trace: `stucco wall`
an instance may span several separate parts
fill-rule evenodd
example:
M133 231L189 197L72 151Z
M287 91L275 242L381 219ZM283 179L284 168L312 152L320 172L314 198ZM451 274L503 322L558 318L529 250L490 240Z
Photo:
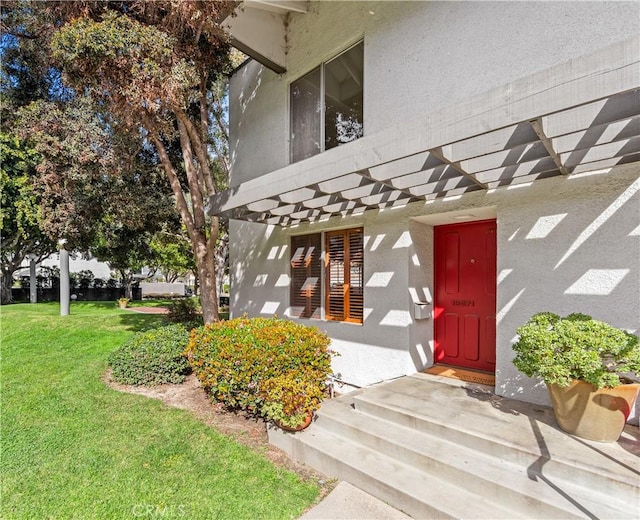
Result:
M253 62L242 67L232 79L230 104L231 126L232 186L289 164L289 144L288 86L291 82L363 37L365 42L364 92L365 134L369 135L387 127L442 108L474 95L633 36L637 33L640 4L635 2L312 2L309 14L289 14L287 37L288 45L287 72L279 76Z
M409 336L412 320L408 298L408 256L411 246L410 234L398 221L395 214L380 212L371 212L349 219L347 227L365 227L365 261L364 265L365 301L363 325L325 321L300 319L302 323L318 326L333 338L332 349L340 353L333 363L334 372L341 373L346 381L354 385L361 386L384 380L397 375L415 372L416 364L427 356L423 353L418 355L409 348ZM292 229L231 221L230 232L234 239L230 241L230 257L232 294L230 304L232 317L246 313L253 316L278 314L285 317L289 314L289 285L290 235L304 234L345 227L345 222L330 221L322 225L302 225Z
M636 333L640 332L640 163L635 163L604 174L565 179L550 180L508 193L500 207L498 233L498 318L499 322L498 345L498 393L517 397L527 393L527 400L547 401L546 389L541 388L531 389L532 382L520 375L511 363L510 345L515 335L515 329L529 316L536 312L548 310L564 315L574 312L582 312Z
M342 354L334 362L334 370L351 383L362 385L414 372L432 364L433 342L433 320L413 320L413 301L429 300L433 292L433 225L454 222L453 216L462 213L475 215L479 218L496 217L498 224L497 357L496 393L540 403L548 403L546 391L538 382L525 377L513 367L511 346L518 326L536 312L548 310L564 315L573 312L582 312L637 333L640 327L640 163L634 163L606 171L568 178L560 177L485 193L479 192L430 203L414 203L402 209L368 212L360 216L290 229L231 221L232 314L269 315L275 313L286 315L289 297L289 235L346 227L365 226L365 321L363 326L312 320L301 320L326 330L334 340L333 348Z
M350 383L364 385L418 371L433 362L433 321L413 319L413 301L430 299L433 292L433 226L453 222L453 214L472 213L479 219L496 217L498 224L497 358L496 393L540 403L549 403L544 387L514 370L511 347L517 327L538 311L549 310L562 314L579 311L638 333L640 324L640 167L637 163L594 174L555 178L392 209L287 229L231 221L232 315L286 315L289 302L289 235L348 227L365 226L365 325L303 320L327 331L341 356L334 360L334 370ZM490 89L634 35L638 27L639 3L569 2L319 2L305 15L292 14L289 19L287 73L279 76L252 62L241 68L231 81L231 113L232 187L288 164L288 84L361 38L365 37L365 134L370 134L434 111Z

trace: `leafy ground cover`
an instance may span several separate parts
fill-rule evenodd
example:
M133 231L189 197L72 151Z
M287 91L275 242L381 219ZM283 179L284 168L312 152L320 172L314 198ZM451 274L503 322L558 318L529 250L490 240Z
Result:
M185 411L168 407L159 401L116 391L102 381L107 355L134 332L162 324L162 317L119 311L112 302L79 302L72 305L71 316L59 317L57 304L22 304L1 307L2 363L1 367L2 453L0 464L2 495L0 518L230 518L295 518L317 498L319 490L316 484L303 481L294 473L275 466L263 456L222 435Z

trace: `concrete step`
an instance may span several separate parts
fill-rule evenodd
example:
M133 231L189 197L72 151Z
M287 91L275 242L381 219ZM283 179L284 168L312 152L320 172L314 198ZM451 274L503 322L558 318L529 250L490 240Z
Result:
M431 473L427 473L384 454L353 441L334 434L318 426L319 422L303 432L297 433L292 444L292 456L326 474L346 481L398 509L415 518L451 518L506 519L527 518L516 511L506 508L501 501L492 500L475 494L442 479ZM275 435L286 436L283 432Z
M352 398L355 409L362 413L455 443L459 445L523 468L531 478L557 478L601 493L640 506L639 484L640 472L638 438L629 437L616 444L590 442L568 435L556 426L551 409L499 397L485 390L439 383L417 375L407 377L370 389Z
M575 486L569 482L531 475L528 470L501 458L489 456L479 451L451 442L446 439L401 426L357 411L348 400L335 400L328 403L319 411L317 425L332 435L356 441L361 445L406 464L422 472L427 472L483 498L491 503L499 503L530 518L583 518L586 510L596 517L622 518L629 517L628 505L614 498Z
M640 434L637 428L629 428L619 443L597 443L575 438L558 429L551 409L495 396L485 387L416 374L324 402L317 414L317 420L304 432L289 435L272 428L269 433L270 441L301 461L328 475L344 480L416 518L548 518L636 519L640 508Z

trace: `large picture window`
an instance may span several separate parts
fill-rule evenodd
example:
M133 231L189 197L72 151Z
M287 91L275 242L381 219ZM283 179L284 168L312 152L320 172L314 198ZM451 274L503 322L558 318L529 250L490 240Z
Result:
M327 232L325 236L324 261L323 266L321 248L322 242L321 233L291 237L291 264L290 305L292 317L320 319L323 299L322 284L321 278L324 270L324 289L325 319L358 323L363 323L363 286L364 268L363 261L364 237L362 228Z
M334 58L323 64L292 83L290 88L291 108L291 161L296 162L342 144L350 142L363 136L364 125L363 116L363 41Z

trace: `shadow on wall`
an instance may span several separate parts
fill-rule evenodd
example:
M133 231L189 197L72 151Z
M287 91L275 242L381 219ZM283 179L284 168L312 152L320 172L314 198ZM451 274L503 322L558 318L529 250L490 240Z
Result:
M498 393L518 398L525 394L538 402L549 403L545 386L519 374L511 362L513 355L511 347L516 335L516 329L536 312L549 311L562 315L581 312L637 334L639 330L640 304L638 297L640 290L640 229L638 223L638 208L640 204L640 180L634 165L622 169L594 175L549 181L553 192L546 188L543 193L536 184L514 190L507 206L499 211L498 236L498 304L497 308L498 336ZM636 417L640 411L637 406Z
M387 378L413 372L425 365L426 354L421 352L414 362L408 355L410 329L414 322L411 311L412 305L408 291L407 269L412 243L407 227L407 216L400 213L371 211L364 215L344 220L337 218L327 223L299 226L295 228L277 228L264 225L233 222L232 232L234 237L231 260L232 288L232 310L234 317L245 313L252 315L286 315L289 305L290 235L312 233L327 229L365 226L364 257L364 326L330 321L300 320L323 329L341 346L342 356L338 363L355 366L359 363L371 365L363 370L382 373L388 370Z
M290 236L294 234L307 234L329 229L364 226L364 325L324 320L300 319L301 323L315 326L326 332L333 340L332 348L342 354L334 360L334 368L347 383L362 386L417 371L416 365L409 353L409 333L413 321L408 300L407 261L411 243L406 227L407 217L399 218L400 214L372 211L367 215L345 219L333 219L329 222L286 228L232 221L231 264L232 289L231 294L231 308L234 317L246 313L251 316L287 315L289 306Z
M232 317L238 317L246 313L248 316L273 315L285 316L286 311L286 301L288 301L288 270L283 270L288 264L289 255L287 243L282 243L275 226L262 224L230 221L230 235L234 237L231 243L230 258L230 271L231 283L230 306Z
M269 112L265 108L265 103L260 101L259 97L264 75L266 69L253 60L244 63L231 80L233 95L230 101L229 113L230 127L232 131L230 135L230 165L232 173L230 180L231 191L240 184L274 169L276 165L265 162L265 157L261 154L247 153L244 141L254 143L249 149L255 149L255 143L260 143L262 137L271 135L270 130ZM270 103L266 106L271 109ZM239 149L244 152L239 154ZM274 154L269 154L270 159Z
M638 289L640 285L640 266L638 260L640 229L637 218L640 199L640 178L620 192L607 197L601 196L581 199L570 210L563 197L544 203L545 212L517 219L499 218L499 256L498 283L500 292L497 320L505 323L510 315L524 316L523 322L532 314L544 310L550 310L561 315L581 311L617 326L638 332ZM570 188L569 184L576 180L565 180L565 188Z
M543 403L549 402L544 387L518 373L511 363L513 355L511 348L516 329L534 313L547 310L563 315L573 312L584 312L618 327L638 331L640 281L638 212L640 189L637 165L627 165L607 174L550 179L484 194L473 194L456 202L437 202L428 206L414 205L406 209L387 211L372 211L347 220L333 219L327 223L287 228L231 221L232 239L231 263L233 315L286 315L289 302L289 235L331 229L365 225L365 326L322 321L307 321L328 332L332 338L372 347L372 358L379 355L378 347L399 355L407 352L416 371L432 363L433 320L413 320L413 301L431 299L433 282L432 226L411 221L410 217L441 213L471 207L496 206L498 216L497 393Z

